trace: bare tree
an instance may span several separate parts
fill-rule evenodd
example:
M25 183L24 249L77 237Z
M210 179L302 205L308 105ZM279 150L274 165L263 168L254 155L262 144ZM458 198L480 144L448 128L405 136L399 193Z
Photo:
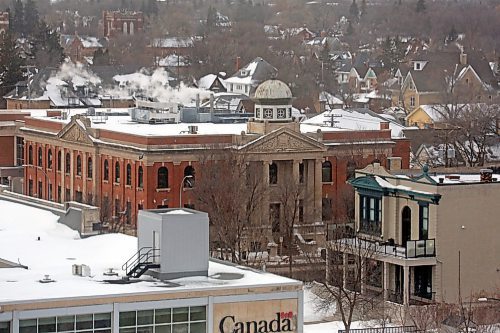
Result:
M242 256L252 250L252 242L261 241L259 235L264 231L256 225L252 225L253 217L260 207L260 200L263 190L261 178L250 171L250 163L247 163L246 156L230 148L213 148L211 153L199 157L201 173L193 190L193 195L198 206L210 215L212 249L221 249L226 252L224 256L234 262L241 263L247 259Z
M351 325L355 318L364 316L373 311L382 300L381 293L374 290L369 293L366 292L366 285L381 284L382 272L377 270L370 269L370 265L374 262L373 258L375 251L375 244L354 237L352 233L346 228L338 227L333 233L327 247L327 257L326 280L317 282L323 286L317 291L318 301L318 305L331 307L334 303L347 333L350 332Z

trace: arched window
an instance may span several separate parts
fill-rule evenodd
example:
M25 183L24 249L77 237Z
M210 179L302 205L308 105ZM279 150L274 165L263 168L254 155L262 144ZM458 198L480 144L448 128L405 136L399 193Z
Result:
M90 157L88 157L87 164L87 178L93 178L93 173L92 158Z
M322 163L322 182L326 183L331 182L332 182L332 165L330 161L326 161Z
M187 166L184 170L184 182L183 186L186 188L190 188L194 187L195 181L195 169L191 166Z
M120 166L119 162L115 162L115 176L114 181L115 183L119 183L120 181Z
M37 165L39 166L42 166L42 160L43 152L41 147L39 147L38 150L38 160L37 163L38 161Z
M60 151L58 151L57 156L57 170L60 171L61 171L62 159L62 152Z
M70 153L66 153L65 162L65 172L66 174L70 174L71 162Z
M129 164L127 164L126 169L126 185L129 185L130 186L132 181L131 170L131 165Z
M139 166L138 170L137 187L142 188L143 188L143 167L141 166Z
M168 169L165 167L161 167L158 169L157 180L157 188L168 188Z
M269 184L277 184L278 182L278 168L276 164L276 163L273 162L269 167Z
M48 169L52 169L53 164L53 160L52 151L51 149L48 150L47 161L47 167Z
M127 35L128 32L127 27L127 22L123 22L123 34L126 35Z
M28 164L32 165L33 163L33 147L30 145L28 149Z
M78 176L81 176L82 174L82 164L81 157L79 154L77 157L77 170L76 172Z
M104 179L105 181L109 181L109 164L108 160L105 160L104 163Z
M130 35L134 35L134 24L135 23L131 22L129 24L129 33Z

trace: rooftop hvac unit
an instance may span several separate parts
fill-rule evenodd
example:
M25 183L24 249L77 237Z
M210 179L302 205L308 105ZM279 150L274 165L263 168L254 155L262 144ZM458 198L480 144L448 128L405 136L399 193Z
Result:
M191 134L197 134L198 130L198 126L194 125L189 125L188 128L188 133Z
M83 277L87 277L91 275L91 271L89 266L84 264L81 265L75 264L73 265L72 266L72 271L73 275L81 276Z

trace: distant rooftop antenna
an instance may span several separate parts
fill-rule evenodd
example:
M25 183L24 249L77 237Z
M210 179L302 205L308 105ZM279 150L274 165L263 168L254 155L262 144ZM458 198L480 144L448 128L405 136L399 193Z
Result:
M330 127L336 127L336 124L340 122L339 121L334 119L342 117L342 115L331 112L330 114L326 115L325 114L326 121L325 119L324 124L328 125Z

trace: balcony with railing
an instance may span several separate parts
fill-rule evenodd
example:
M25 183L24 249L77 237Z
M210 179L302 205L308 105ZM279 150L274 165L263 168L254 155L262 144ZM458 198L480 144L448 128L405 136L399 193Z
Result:
M415 240L406 241L405 246L397 245L392 242L386 242L376 241L369 239L365 239L358 237L353 238L348 238L340 239L335 241L343 245L346 250L353 249L363 249L369 251L374 254L393 256L399 258L406 259L417 258L434 257L436 256L435 243L435 239Z

